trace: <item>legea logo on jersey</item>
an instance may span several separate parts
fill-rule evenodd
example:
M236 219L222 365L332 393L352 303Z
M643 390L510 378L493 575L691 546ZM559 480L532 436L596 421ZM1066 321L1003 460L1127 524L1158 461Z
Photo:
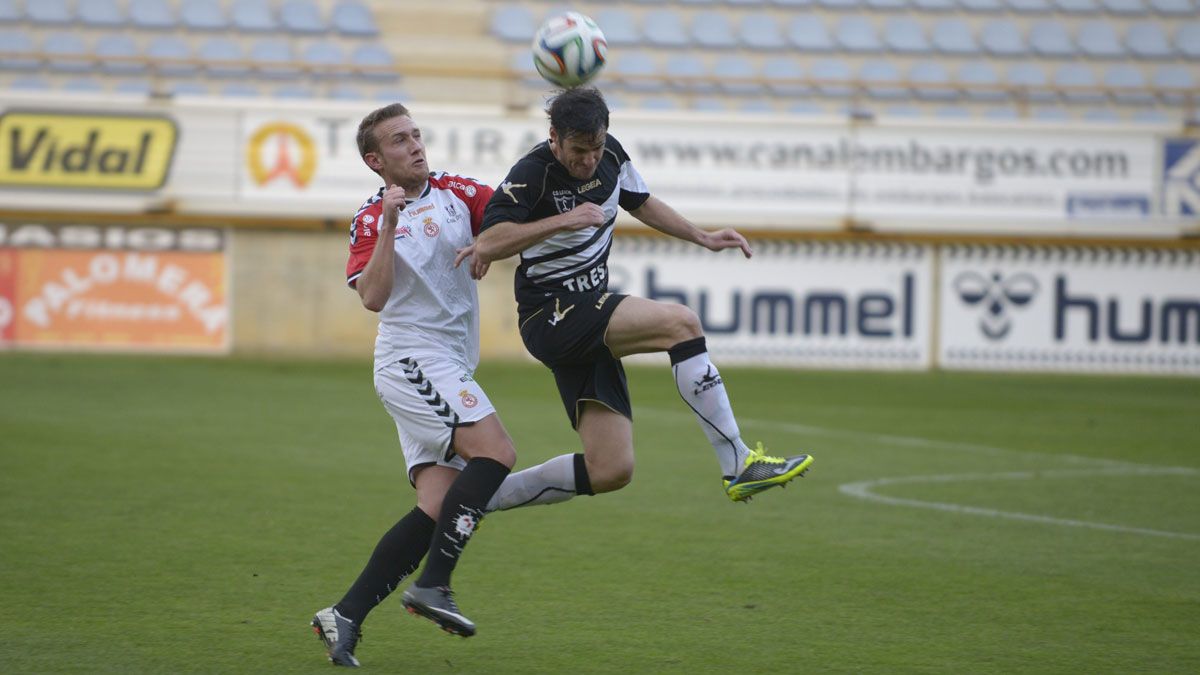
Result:
M986 338L993 341L1003 340L1010 332L1012 324L1007 312L1010 307L1022 307L1028 304L1036 295L1039 289L1038 281L1031 274L1019 273L1006 278L996 271L989 278L974 271L967 271L959 274L953 281L953 287L962 302L969 306L981 306L984 312L980 319L979 328Z
M284 122L272 122L260 126L251 136L247 145L247 163L252 177L257 185L262 186L278 182L289 183L297 189L304 189L313 178L317 165L317 155L314 141L309 133L295 124Z
M166 179L173 156L177 135L175 123L167 117L46 112L8 112L0 116L0 135L6 146L0 153L0 185L6 185L113 190L152 190L161 187Z
M1200 214L1200 141L1189 139L1171 139L1164 142L1163 211L1166 216L1192 216Z

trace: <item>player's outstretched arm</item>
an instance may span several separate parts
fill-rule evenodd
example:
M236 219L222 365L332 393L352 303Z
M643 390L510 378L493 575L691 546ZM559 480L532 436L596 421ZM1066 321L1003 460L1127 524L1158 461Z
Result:
M486 263L512 256L562 231L584 229L590 227L602 226L606 221L604 211L598 204L584 203L567 212L527 223L505 222L497 223L482 232L476 240L474 253L477 258Z
M731 248L739 248L747 259L753 255L752 249L745 238L735 230L730 228L710 232L698 228L667 204L652 195L641 205L629 213L646 225L667 235L697 244L713 251L718 251Z

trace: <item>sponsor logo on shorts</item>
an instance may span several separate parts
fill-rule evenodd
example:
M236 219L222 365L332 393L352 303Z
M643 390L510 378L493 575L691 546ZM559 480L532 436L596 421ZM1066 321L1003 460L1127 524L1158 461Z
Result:
M596 309L602 309L602 307L610 296L613 294L606 291L599 299L595 306Z
M575 305L571 305L564 309L560 309L560 305L561 299L556 298L555 303L555 309L554 309L551 317L548 322L551 326L556 326L566 317L567 313L573 309Z

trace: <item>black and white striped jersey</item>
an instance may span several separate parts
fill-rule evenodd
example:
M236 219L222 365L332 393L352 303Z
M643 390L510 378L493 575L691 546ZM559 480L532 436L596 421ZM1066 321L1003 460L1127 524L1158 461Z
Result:
M570 211L579 203L592 202L603 207L606 219L603 226L559 233L521 252L515 280L516 298L520 308L541 305L551 296L567 292L606 290L608 282L607 260L611 246L614 222L618 206L628 211L638 209L649 197L648 188L618 141L607 134L603 155L593 176L585 180L577 180L553 157L548 140L538 145L514 165L487 205L482 230L503 222L529 223Z

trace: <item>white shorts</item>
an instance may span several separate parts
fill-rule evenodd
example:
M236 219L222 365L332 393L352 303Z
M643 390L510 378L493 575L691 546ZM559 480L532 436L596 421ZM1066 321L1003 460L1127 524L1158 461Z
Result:
M414 471L420 467L434 464L462 470L467 462L454 453L452 445L456 428L472 424L495 412L490 400L468 371L451 361L429 356L402 359L377 370L374 375L376 391L387 410L395 421L410 481L414 482Z

